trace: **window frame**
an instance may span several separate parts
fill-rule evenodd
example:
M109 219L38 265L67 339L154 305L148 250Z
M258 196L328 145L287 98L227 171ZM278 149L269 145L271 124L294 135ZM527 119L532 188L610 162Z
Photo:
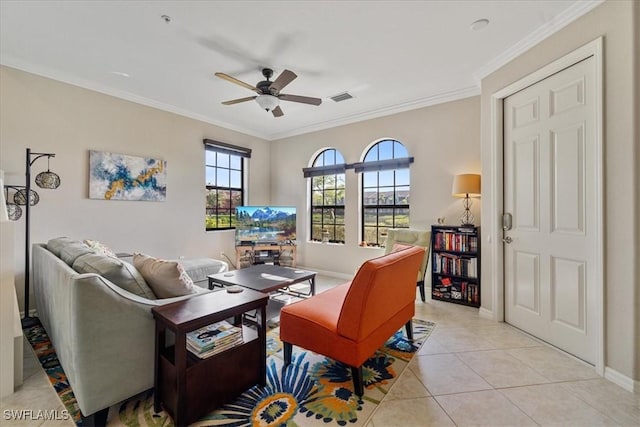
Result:
M367 246L381 247L385 242L383 236L387 236L386 229L393 228L410 228L410 203L397 203L399 187L408 187L408 198L410 201L411 181L409 172L408 184L398 184L397 172L405 169L410 170L410 164L414 162L414 157L396 157L396 144L398 144L406 151L406 147L398 140L391 138L384 138L372 144L363 156L363 161L353 165L356 172L361 173L360 192L361 199L360 206L361 213L360 222L360 236L362 242L366 241ZM375 160L366 160L370 153L382 143L392 141L392 159L380 160L380 154L379 149ZM392 188L393 204L380 204L380 197L381 189ZM391 225L387 226L380 225L381 210L391 210ZM393 171L392 183L388 185L381 185L380 178L380 172ZM373 204L367 204L366 189L376 189L377 203ZM366 186L365 173L376 173L376 186ZM367 225L368 212L375 210L375 225ZM407 220L406 225L398 224L397 217L403 214L398 212L406 211ZM366 240L367 230L375 229L376 242Z
M205 154L204 164L205 170L205 231L214 231L231 230L235 229L235 211L232 194L235 192L239 194L240 205L244 205L246 190L245 178L246 164L245 159L250 158L251 150L233 145L207 139L204 140ZM229 204L228 208L220 207L218 201L218 197L221 192L229 192ZM216 225L219 224L219 218L227 218L229 226L224 226L208 227L208 221L210 217L215 217L216 221ZM226 171L228 178L228 185L218 185L217 179L220 171ZM240 178L240 187L232 186L232 180L231 176L234 171L239 172ZM207 179L209 168L213 168L213 172L216 179L216 183L212 185L207 183ZM218 165L219 155L229 156L228 166ZM215 197L216 201L213 208L209 207L207 200L212 191L215 192ZM215 164L210 164L207 158L209 153L215 153ZM239 159L239 168L234 167L235 157ZM209 211L213 211L210 215Z
M312 163L312 167L303 169L305 177L310 178L309 185L309 205L310 209L309 222L309 242L322 242L323 236L322 237L323 230L328 229L330 237L328 242L336 244L345 244L346 230L345 214L346 208L346 166L342 153L338 150L334 148L326 148L319 152L315 157ZM333 199L334 204L325 204L327 191L334 191ZM326 155L328 152L333 152L333 164L325 165ZM318 191L321 192L322 205L314 204L314 196ZM324 180L328 177L333 177L334 183L333 187L326 188ZM325 211L333 211L333 221L326 221ZM338 190L343 191L343 204L338 204ZM314 181L321 178L323 182L319 189L314 186ZM314 234L314 229L319 226L321 235L317 238ZM315 211L320 209L320 221L315 221ZM340 228L342 228L343 240L337 239L336 237ZM338 187L339 179L339 175L342 175L342 187ZM337 163L338 155L342 158L343 163ZM316 166L316 165L322 159L322 166ZM342 216L336 213L341 210ZM341 216L342 222L337 221Z

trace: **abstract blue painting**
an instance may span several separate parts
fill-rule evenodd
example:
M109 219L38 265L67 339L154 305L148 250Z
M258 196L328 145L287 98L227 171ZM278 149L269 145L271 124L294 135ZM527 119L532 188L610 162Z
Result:
M90 199L115 200L158 201L166 201L166 161L162 160L97 151L90 151L90 165L89 194Z

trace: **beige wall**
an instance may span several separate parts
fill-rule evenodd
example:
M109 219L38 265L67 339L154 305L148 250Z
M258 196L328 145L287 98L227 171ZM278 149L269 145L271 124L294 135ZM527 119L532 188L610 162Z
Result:
M64 235L81 239L88 238L100 240L117 251L139 251L162 257L219 257L220 250L233 255L234 240L232 231L206 233L204 229L204 162L203 137L248 147L253 150L249 176L250 201L257 203L268 203L270 198L269 177L269 142L183 117L2 66L0 73L0 169L4 170L6 184L24 185L25 150L28 146L34 151L55 153L56 157L51 160L51 169L60 175L62 184L56 191L36 188L40 196L40 203L31 209L31 242L45 242L50 238ZM105 201L88 199L88 150L99 150L138 156L164 158L167 162L168 181L166 202ZM22 308L24 273L24 217L15 225L17 288ZM47 167L46 159L41 159L34 164L32 177Z
M640 191L640 77L640 41L640 2L634 2L634 30L635 34L633 38L634 48L633 50L635 58L634 69L632 75L637 77L631 82L635 89L635 108L632 117L635 123L634 127L636 163L636 199L635 212L640 213L640 196L637 191ZM637 261L640 256L640 214L636 214L635 216L636 224L635 251L636 257L634 278L636 278L635 295L636 318L635 322L636 350L635 378L640 381L640 308L640 272L640 262Z
M492 94L562 56L599 37L604 36L604 157L605 275L605 367L632 379L640 379L638 344L640 333L637 321L639 306L635 304L639 283L637 263L640 258L636 236L640 213L638 209L638 161L633 135L637 135L638 119L633 89L638 78L633 69L633 4L629 1L608 1L482 80L482 173L488 177L494 167L491 156L491 119L490 98ZM491 306L492 288L486 284L494 283L491 273L492 261L489 250L484 250L482 259L483 309L496 310ZM485 213L482 224L485 232L489 232L491 221L498 221L488 215L495 198L486 179L483 184L482 206Z
M23 185L25 148L30 147L33 151L57 153L50 166L61 176L62 184L58 190L37 189L41 197L40 203L32 208L31 242L42 242L60 235L100 240L117 251L140 251L167 258L199 256L219 257L220 251L233 255L233 232L205 232L203 224L204 202L204 176L202 138L209 138L253 148L249 171L249 204L296 205L299 210L299 264L349 276L364 260L381 254L383 250L359 247L358 178L352 170L347 172L347 243L343 245L325 245L307 242L307 183L301 171L322 148L333 147L340 150L348 162L360 161L365 150L375 141L386 136L400 140L415 159L411 172L412 185L411 226L427 229L441 215L451 224L457 224L462 210L461 200L451 197L452 176L458 173L480 171L480 97L470 98L291 138L271 143L232 131L3 66L0 70L0 168L5 170L7 184ZM168 185L166 202L103 201L88 199L88 150L108 151L132 155L167 159ZM15 227L17 287L21 306L23 297L24 217ZM40 160L34 165L33 176L46 167L46 160ZM481 203L477 199L472 208L479 224Z
M303 265L321 270L329 270L349 275L366 259L382 254L381 249L359 247L359 197L360 193L358 175L352 170L346 171L346 243L342 245L325 244L308 242L308 182L302 177L302 167L307 167L321 149L330 147L338 149L343 155L347 164L359 161L372 143L381 138L394 138L403 143L411 156L415 157L415 162L411 167L411 201L410 222L412 227L428 229L438 217L445 216L447 224L459 224L459 217L463 210L462 201L451 196L453 175L460 173L480 173L480 97L472 97L465 99L289 138L274 142L271 149L273 203L298 206L298 242L299 260ZM476 199L473 211L478 225L480 202Z

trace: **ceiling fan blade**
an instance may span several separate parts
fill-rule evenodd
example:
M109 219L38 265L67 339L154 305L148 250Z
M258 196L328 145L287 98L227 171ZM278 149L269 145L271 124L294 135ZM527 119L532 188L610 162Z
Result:
M323 101L319 98L317 98L302 96L285 94L281 94L277 97L282 100L301 103L315 105L320 105Z
M276 79L269 87L272 93L277 93L294 80L297 76L295 73L289 70L285 69Z
M255 91L260 93L258 89L255 87L251 85L237 79L224 73L217 72L214 74L218 77L223 79L241 86L250 90Z
M251 96L253 97L248 97L231 100L222 102L223 105L231 105L248 101L254 100L258 96Z
M272 110L272 113L274 117L280 117L284 114L280 106L278 106Z

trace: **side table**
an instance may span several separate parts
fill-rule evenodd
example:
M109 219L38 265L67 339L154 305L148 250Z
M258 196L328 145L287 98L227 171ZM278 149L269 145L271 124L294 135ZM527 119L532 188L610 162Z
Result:
M151 308L156 324L154 411L159 412L162 406L172 417L176 425L186 425L197 420L206 413L229 401L256 384L266 385L266 307L269 295L247 289L240 293L214 292L158 307ZM202 359L187 350L186 334L201 327L233 317L236 326L243 326L243 343L218 354ZM244 312L257 310L259 314L255 322L243 318ZM167 330L175 335L175 344L167 346Z

